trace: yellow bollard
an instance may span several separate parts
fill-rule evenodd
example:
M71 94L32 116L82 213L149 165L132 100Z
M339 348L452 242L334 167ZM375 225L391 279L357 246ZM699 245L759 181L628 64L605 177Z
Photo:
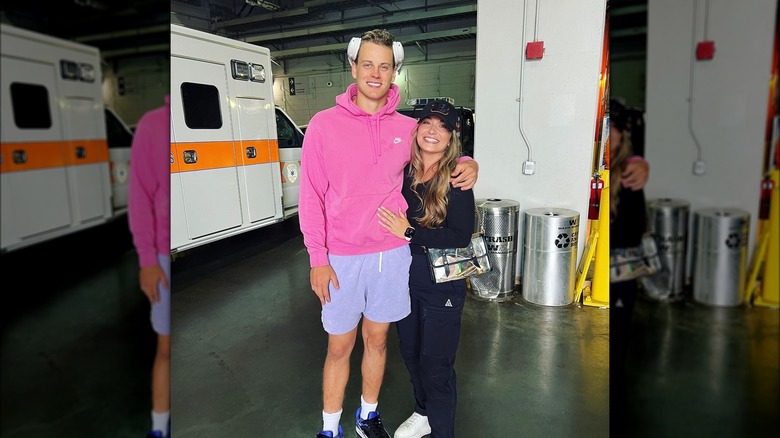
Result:
M776 307L780 306L780 261L780 170L774 169L769 173L773 183L771 195L770 212L768 222L768 243L765 256L761 284L753 304L756 306L767 307Z
M575 295L574 302L579 303L581 299L583 291L585 287L585 283L597 246L599 233L595 226L588 239L586 248L583 253L583 257L577 272L577 277L575 285Z
M748 278L745 289L746 293L746 297L745 302L748 304L753 304L755 293L758 283L758 278L759 272L763 266L765 260L770 234L768 229L764 228L761 232L761 235L758 239L758 244L752 263L748 272Z
M609 272L610 254L609 250L610 246L609 234L610 220L610 211L609 202L610 198L609 179L609 170L604 169L600 171L600 177L604 182L604 186L601 193L599 212L599 218L597 222L598 238L596 245L596 252L593 277L590 290L590 294L584 297L583 304L589 306L609 308L609 296L610 274Z

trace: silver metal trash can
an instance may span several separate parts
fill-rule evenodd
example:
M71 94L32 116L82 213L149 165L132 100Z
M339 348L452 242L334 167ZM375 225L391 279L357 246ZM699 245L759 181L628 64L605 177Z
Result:
M654 275L641 277L640 281L647 296L653 299L670 302L680 300L684 298L686 260L690 204L686 201L678 199L660 198L649 201L647 205L648 220L647 224L649 233L654 237L661 260L662 270Z
M525 223L522 283L522 297L532 303L550 306L561 306L573 303L578 240L579 212L562 208L536 208L525 211Z
M505 301L511 299L515 289L517 238L518 227L519 205L517 201L502 199L478 199L475 201L476 209L475 231L484 231L484 237L487 245L488 255L492 268L490 272L469 278L469 289L473 298L485 301Z
M732 208L707 208L695 212L694 231L694 254L693 299L697 302L714 306L736 306L742 303L744 296L744 289L746 277L747 249L750 215L746 211Z

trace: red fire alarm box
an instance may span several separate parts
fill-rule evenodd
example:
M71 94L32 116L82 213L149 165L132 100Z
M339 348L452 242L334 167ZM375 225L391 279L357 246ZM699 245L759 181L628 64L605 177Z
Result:
M526 52L526 59L541 59L543 56L544 48L543 41L536 41L527 43Z
M697 44L696 52L696 56L697 60L709 60L713 58L714 54L714 41L702 41Z

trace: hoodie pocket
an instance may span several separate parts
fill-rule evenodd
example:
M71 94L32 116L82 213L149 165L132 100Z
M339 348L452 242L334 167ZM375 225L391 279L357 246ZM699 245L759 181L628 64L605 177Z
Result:
M329 240L352 246L368 246L388 241L394 239L398 239L380 225L378 213L378 207L383 206L396 213L400 208L404 215L408 205L400 192L387 194L368 194L346 197L332 204L333 211L330 216L333 220L329 224Z

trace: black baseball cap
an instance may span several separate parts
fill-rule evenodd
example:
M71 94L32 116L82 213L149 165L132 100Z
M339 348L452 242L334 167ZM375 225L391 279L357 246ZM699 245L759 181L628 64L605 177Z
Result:
M442 120L449 131L454 131L458 120L456 108L448 102L443 100L436 100L427 104L423 109L419 115L418 123L427 117L434 116Z
M620 131L625 131L627 127L628 120L627 119L626 107L617 100L618 99L611 98L609 102L609 107L610 121L614 126L614 127Z

